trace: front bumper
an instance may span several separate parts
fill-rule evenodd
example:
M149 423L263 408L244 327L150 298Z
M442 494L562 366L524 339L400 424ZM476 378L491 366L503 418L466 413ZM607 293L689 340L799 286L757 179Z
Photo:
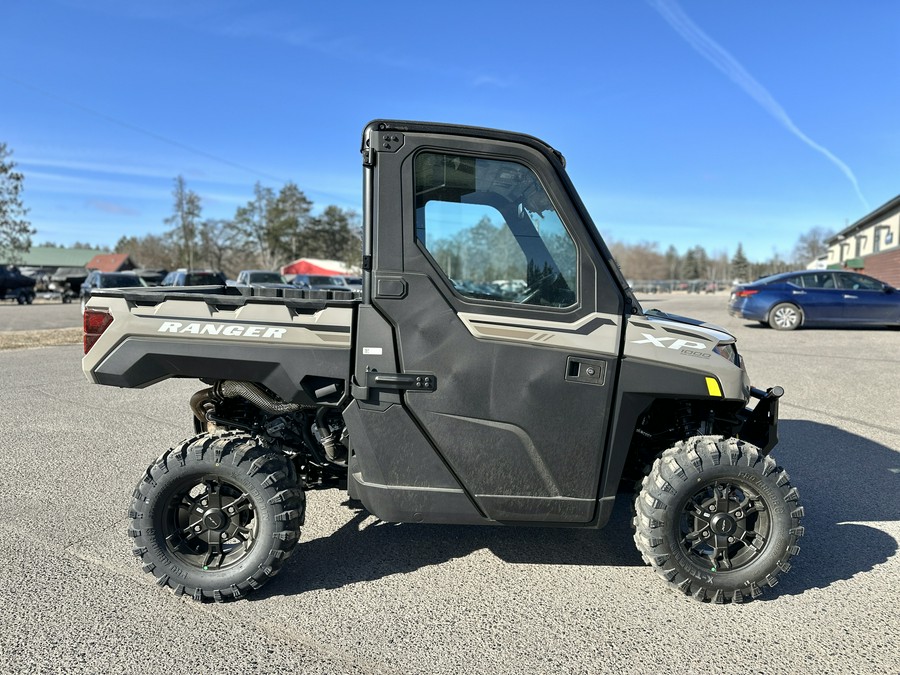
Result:
M750 388L751 397L759 399L753 408L745 408L742 416L742 422L737 431L737 438L755 444L765 456L777 445L778 441L777 427L778 423L778 405L779 399L784 393L783 387L775 386L764 391L756 388Z

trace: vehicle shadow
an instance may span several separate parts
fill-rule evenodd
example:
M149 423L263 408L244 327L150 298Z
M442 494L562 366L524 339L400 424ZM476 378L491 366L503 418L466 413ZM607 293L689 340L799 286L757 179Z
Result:
M900 452L835 426L803 420L782 420L779 425L780 444L772 453L791 476L791 483L800 490L800 501L805 511L803 522L805 533L799 544L802 552L793 560L793 568L782 580L775 592L762 597L771 599L781 594L797 595L811 588L822 588L872 570L897 553L898 543L891 535L865 522L900 522L900 501L897 496L900 485Z
M896 331L899 327L891 325L829 325L809 326L803 325L794 330L801 332L834 331L852 332L857 331L873 331L877 332ZM745 322L742 320L741 326L747 329L763 331L775 331L767 324L763 324L757 321Z
M639 566L643 564L632 540L630 501L620 498L607 525L602 530L573 528L467 526L387 523L376 520L365 510L357 510L345 524L329 536L302 543L280 574L277 584L269 585L249 597L259 599L272 595L292 595L318 589L328 589L405 573L466 556L478 550L488 550L505 562L522 564Z
M291 595L319 589L329 589L404 573L446 562L485 549L508 563L549 565L638 566L643 564L632 540L630 498L622 494L604 530L561 528L456 526L382 523L363 510L348 511L348 521L331 535L302 542L294 556L286 564L277 582L250 596L259 600L272 595ZM897 553L898 541L884 532L861 521L900 521L900 501L896 497L900 481L900 452L830 425L800 420L783 420L779 427L781 442L772 454L788 471L805 510L805 536L800 540L801 552L793 561L792 571L782 577L779 586L761 597L768 601L783 595L796 595L868 572ZM656 582L648 570L647 583Z

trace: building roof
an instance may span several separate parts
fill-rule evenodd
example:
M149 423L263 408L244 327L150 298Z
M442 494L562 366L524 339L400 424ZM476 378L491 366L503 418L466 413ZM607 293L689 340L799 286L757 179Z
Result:
M45 246L31 247L29 252L21 255L22 261L21 266L54 268L61 267L84 267L93 257L97 255L97 251L93 249L62 248Z
M900 195L897 196L855 222L840 232L827 239L826 243L832 245L837 242L846 238L854 233L882 220L887 216L900 209Z
M135 265L128 254L121 254L116 253L112 254L96 254L86 265L87 269L105 272L115 272L134 269Z

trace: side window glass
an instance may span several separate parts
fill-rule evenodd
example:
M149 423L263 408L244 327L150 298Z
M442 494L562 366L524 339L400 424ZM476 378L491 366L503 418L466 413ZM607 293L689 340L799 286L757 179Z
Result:
M460 295L473 299L553 307L566 307L576 303L578 283L577 249L536 175L526 166L510 161L424 152L415 159L416 202L416 239L429 253Z
M840 284L840 288L850 290L872 290L881 291L883 288L882 284L871 278L857 274L843 274L838 277Z
M803 278L805 288L833 289L835 288L834 277L832 273L825 272L806 275Z

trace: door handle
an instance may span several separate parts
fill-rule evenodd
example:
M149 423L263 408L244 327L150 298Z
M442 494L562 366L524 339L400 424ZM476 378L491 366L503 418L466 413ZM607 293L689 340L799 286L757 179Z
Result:
M430 392L436 390L436 376L432 373L384 373L366 369L367 387L381 389L426 391Z
M569 356L567 359L565 380L573 382L578 382L602 386L605 382L606 369L607 365L605 361L600 360Z
M405 392L434 392L436 388L436 376L432 373L383 373L366 367L363 384L351 383L351 390L354 397L361 400L369 400L371 390L389 390Z
M846 294L844 294L843 297L845 299L858 299L858 296Z
M796 290L792 291L793 296L794 295L805 295L806 293L805 291L799 290Z

